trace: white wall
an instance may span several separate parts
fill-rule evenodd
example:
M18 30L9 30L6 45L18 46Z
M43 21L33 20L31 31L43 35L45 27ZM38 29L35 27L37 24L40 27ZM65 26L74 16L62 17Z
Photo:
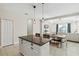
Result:
M33 14L33 10L32 12L33 9L31 5L27 4L16 4L12 3L8 4L7 3L5 4L0 4L0 18L3 19L10 19L14 21L14 43L17 43L18 41L18 37L20 36L27 35L27 20L31 18ZM28 15L25 15L25 13L28 13Z
M50 30L51 29L51 33L53 33L56 32L56 24L66 24L66 23L71 23L71 33L79 33L79 30L78 29L79 29L79 16L73 16L73 17L61 18L61 19L54 19L54 20L49 20L47 21L49 24L51 24ZM49 22L50 22L50 23ZM52 23L52 24L51 23Z

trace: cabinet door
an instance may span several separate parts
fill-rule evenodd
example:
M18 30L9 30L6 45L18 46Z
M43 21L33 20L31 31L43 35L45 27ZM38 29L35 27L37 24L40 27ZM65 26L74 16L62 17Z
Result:
M40 56L40 46L35 44L33 44L31 51L32 49L32 56Z
M31 51L31 56L40 56L40 54L39 49L37 52L37 50L33 48L32 50L31 48L32 53Z
M33 35L33 20L29 19L31 20L27 20L27 35Z
M24 55L27 56L31 56L31 51L32 53L31 48L31 43L27 41L23 40L23 44L24 48L23 47L24 51Z
M23 55L28 56L39 56L41 54L40 51L40 46L39 46L35 44L34 43L32 47L31 44L32 43L25 40L21 40L20 38L20 51Z
M19 39L19 52L23 55L24 55L24 51L23 40L21 39Z
M23 48L22 48L24 52L21 52L26 56L39 56L40 54L39 50L41 50L38 48L40 47L34 44L32 45L34 46L31 46L31 42L30 42L23 40Z
M1 20L1 34L2 46L4 46L8 45L13 44L13 24L11 20Z

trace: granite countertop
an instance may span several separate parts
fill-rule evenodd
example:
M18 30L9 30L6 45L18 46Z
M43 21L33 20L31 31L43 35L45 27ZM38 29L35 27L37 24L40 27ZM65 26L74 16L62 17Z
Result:
M41 46L45 44L51 40L47 38L42 38L42 41L40 37L32 36L34 35L30 35L28 36L23 36L19 37L19 38L30 42L38 45ZM41 41L40 42L40 40L41 40Z

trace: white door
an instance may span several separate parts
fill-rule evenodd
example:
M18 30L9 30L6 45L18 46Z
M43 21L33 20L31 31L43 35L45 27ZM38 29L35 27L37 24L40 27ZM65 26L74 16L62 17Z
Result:
M33 35L33 20L31 19L27 21L27 35Z
M4 46L8 45L13 44L13 28L12 24L13 24L11 20L1 20L1 31L2 33L1 34L2 46Z

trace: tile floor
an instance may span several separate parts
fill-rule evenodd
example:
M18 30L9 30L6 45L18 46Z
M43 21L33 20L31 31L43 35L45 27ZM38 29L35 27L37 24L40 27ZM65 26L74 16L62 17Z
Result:
M19 49L18 44L9 46L1 48L0 49L0 56L19 56Z
M50 45L50 56L79 56L79 50L78 52L79 48L79 43L67 42L67 45L66 44L65 42L62 47L63 48L57 48L56 46ZM20 56L19 52L19 48L18 44L14 45L1 48L0 49L0 56ZM66 45L67 47L66 49Z

